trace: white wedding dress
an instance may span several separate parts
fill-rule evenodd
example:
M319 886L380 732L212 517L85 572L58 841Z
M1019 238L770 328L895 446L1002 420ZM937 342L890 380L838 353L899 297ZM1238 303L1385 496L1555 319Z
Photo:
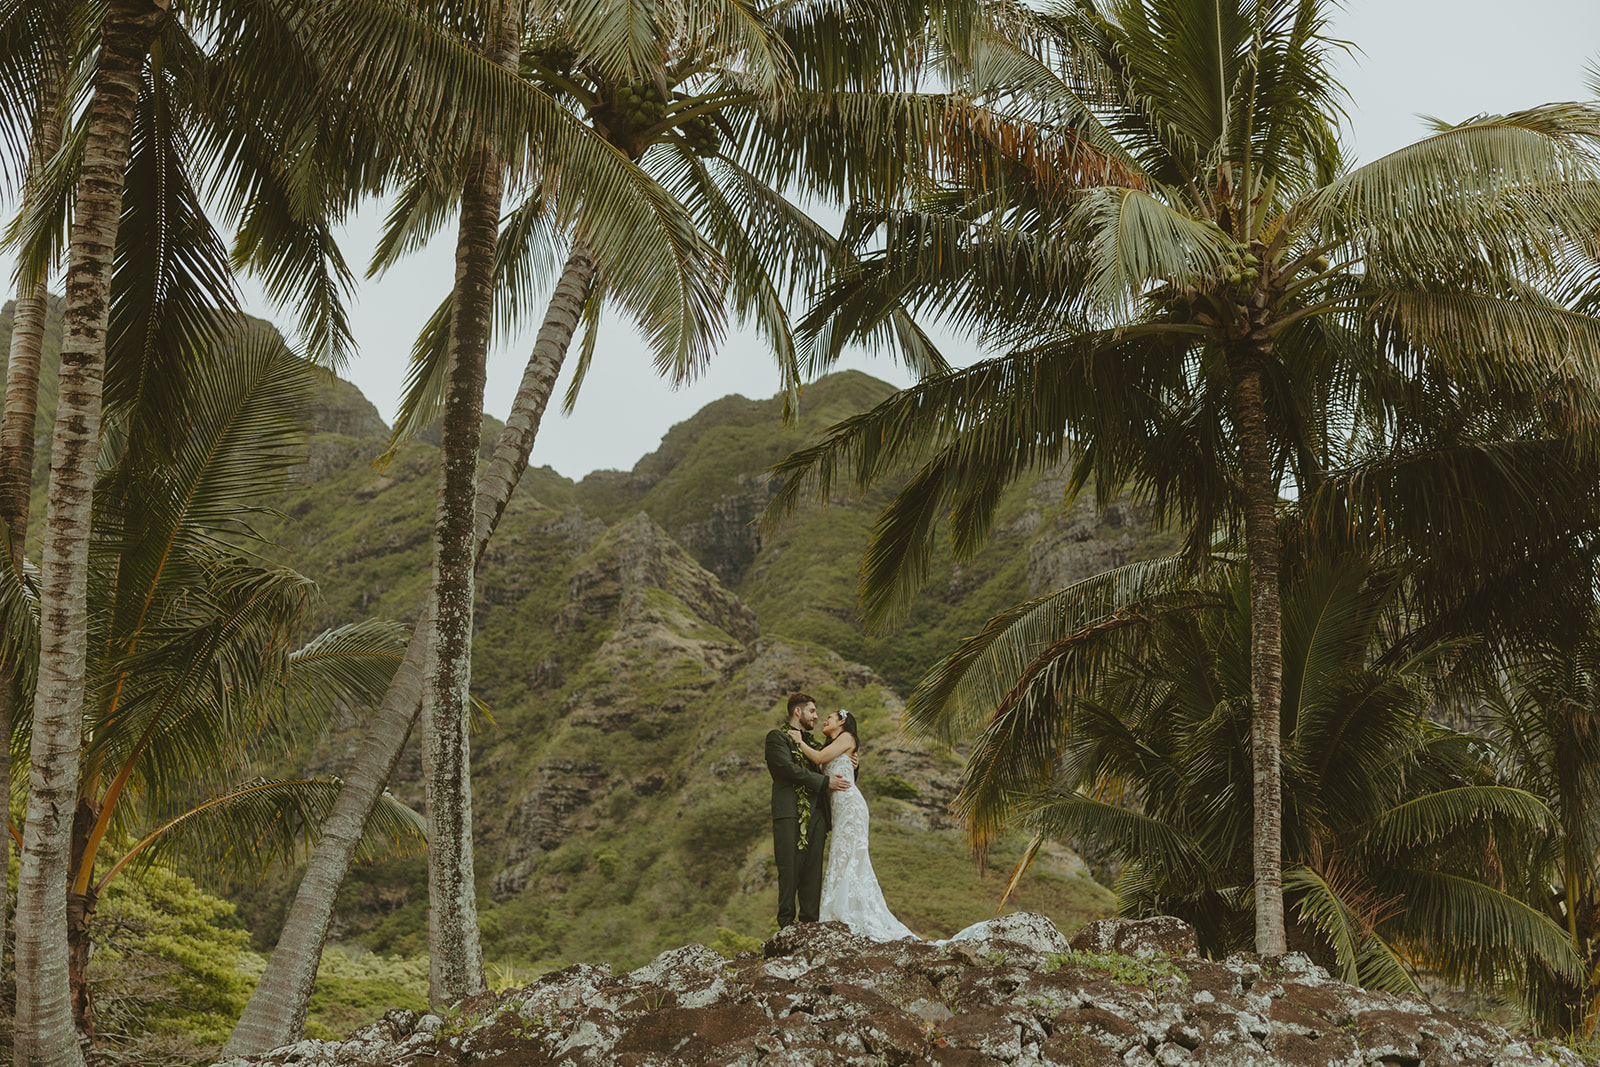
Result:
M821 921L842 920L857 934L879 941L918 937L889 911L871 863L868 848L869 810L858 787L841 791L829 791L832 816L831 844L824 873L819 916ZM855 777L849 754L836 758L823 768L828 775L842 775L854 783Z

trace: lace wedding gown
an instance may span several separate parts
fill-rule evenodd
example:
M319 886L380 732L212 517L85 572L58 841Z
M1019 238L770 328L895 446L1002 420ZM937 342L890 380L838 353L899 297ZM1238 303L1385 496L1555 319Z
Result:
M824 874L819 916L822 921L839 920L846 922L854 933L876 940L886 941L917 936L894 916L887 905L871 864L868 848L868 808L858 787L829 793L833 820L830 849ZM830 775L841 775L853 782L855 778L849 755L845 754L831 761L823 770Z

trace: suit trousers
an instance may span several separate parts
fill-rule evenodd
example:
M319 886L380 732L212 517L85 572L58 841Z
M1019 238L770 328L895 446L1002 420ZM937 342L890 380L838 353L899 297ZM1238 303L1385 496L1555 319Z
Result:
M780 929L796 922L798 905L798 922L818 922L822 887L824 850L828 828L822 805L829 802L825 797L814 806L809 835L809 847L803 851L799 847L798 819L780 818L773 821L773 834L778 877L779 902L777 919Z

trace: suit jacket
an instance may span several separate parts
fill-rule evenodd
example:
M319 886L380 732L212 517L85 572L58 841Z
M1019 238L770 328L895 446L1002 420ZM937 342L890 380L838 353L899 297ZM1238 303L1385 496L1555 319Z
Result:
M772 781L771 811L773 820L798 818L796 786L804 788L811 793L813 815L820 809L823 815L824 825L831 828L831 806L828 802L828 777L807 760L804 768L795 763L789 737L783 730L773 728L765 737L765 759Z

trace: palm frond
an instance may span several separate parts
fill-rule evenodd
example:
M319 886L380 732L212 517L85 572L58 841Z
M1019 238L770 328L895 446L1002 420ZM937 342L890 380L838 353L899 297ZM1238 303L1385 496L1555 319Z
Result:
M112 281L104 392L107 416L123 421L129 434L160 453L171 453L183 428L170 412L189 409L192 368L237 328L232 320L240 308L225 249L211 225L187 169L193 151L173 93L183 71L155 65L145 75L136 107L131 153L127 169ZM166 34L161 52L175 66L195 45L175 28Z
M1185 557L1167 557L1115 568L1017 605L988 621L979 633L963 641L958 649L925 676L908 700L901 724L909 733L951 744L969 736L1001 706L1043 651L1123 612L1152 605L1161 595L1190 587L1196 575L1195 562Z
M1301 920L1319 932L1332 948L1337 965L1337 977L1347 983L1399 995L1419 992L1417 985L1398 953L1377 934L1372 924L1344 901L1334 887L1321 874L1307 866L1294 866L1284 872L1283 885L1286 894L1297 898L1294 905Z
M375 463L381 466L391 462L402 445L439 418L443 408L448 362L448 344L453 308L453 295L447 295L427 319L414 342L399 407L395 415L389 445Z
M338 779L289 779L255 779L167 820L146 834L103 875L97 884L98 891L127 866L177 861L187 870L199 872L206 883L219 889L262 874L274 861L289 865L315 845L321 824L332 807L342 784ZM358 855L367 859L414 853L425 849L425 819L386 792L380 798L366 824Z
M1322 244L1348 246L1364 257L1370 274L1379 279L1431 276L1448 263L1493 270L1501 278L1551 277L1571 262L1566 258L1591 236L1600 206L1595 182L1600 173L1592 148L1600 134L1600 107L1582 104L1555 104L1502 116L1484 116L1450 128L1339 177L1294 208L1288 227L1316 231Z
M1129 860L1186 876L1197 883L1208 881L1211 873L1204 851L1197 842L1173 826L1144 814L1088 796L1045 794L1030 802L1019 822L1042 835L1064 840L1091 839L1109 846Z
M1232 241L1213 223L1183 214L1145 191L1103 187L1084 194L1075 212L1075 223L1085 233L1086 289L1101 312L1114 320L1124 318L1152 283L1165 282L1196 290L1227 267Z
M1517 967L1534 961L1563 976L1578 977L1583 968L1564 932L1550 918L1507 893L1462 875L1434 870L1399 868L1384 873L1383 884L1398 889L1403 886L1406 906L1393 920L1398 936L1409 942L1427 946L1429 955L1443 972L1455 978L1494 983L1509 978Z
M377 705L383 698L404 655L410 634L402 624L388 620L366 620L326 630L286 657L286 674L276 701L282 712L271 714L272 726L288 739L295 730L318 734L334 723L340 714L359 712Z
M1426 846L1460 830L1463 826L1491 819L1502 819L1532 832L1548 832L1555 827L1554 817L1545 801L1521 789L1495 785L1467 785L1433 792L1407 800L1382 813L1367 830L1378 847L1391 854Z

